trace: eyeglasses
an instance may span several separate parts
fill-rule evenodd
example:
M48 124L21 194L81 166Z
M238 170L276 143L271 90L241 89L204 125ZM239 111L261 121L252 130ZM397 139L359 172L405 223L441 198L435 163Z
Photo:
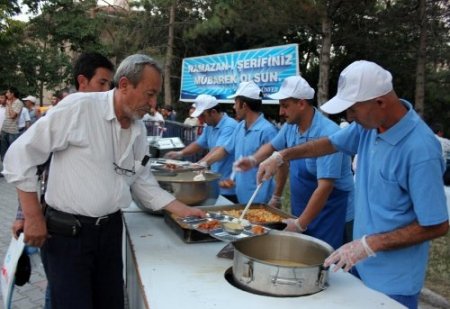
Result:
M128 169L121 167L113 161L114 170L117 175L130 177L136 174L135 167L134 147L134 144L133 144L131 153L133 154L133 165L132 169ZM113 124L111 121L111 128L112 142L113 154L113 158L116 158L116 152L115 147L114 134Z
M133 163L133 168L131 169L126 169L121 167L114 162L113 163L114 169L117 174L119 175L123 175L129 177L130 177L136 174L135 170L135 166Z

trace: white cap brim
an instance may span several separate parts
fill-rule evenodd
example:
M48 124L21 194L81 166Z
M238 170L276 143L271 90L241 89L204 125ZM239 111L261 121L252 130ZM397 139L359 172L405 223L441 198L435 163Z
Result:
M192 113L191 116L193 117L197 117L201 115L204 111L204 109L200 109L196 108Z
M343 112L356 103L356 102L352 101L344 100L336 96L335 96L324 104L320 106L321 110L328 114L337 114Z
M269 98L277 100L283 100L289 98L290 96L282 92L278 92L270 95L268 95Z

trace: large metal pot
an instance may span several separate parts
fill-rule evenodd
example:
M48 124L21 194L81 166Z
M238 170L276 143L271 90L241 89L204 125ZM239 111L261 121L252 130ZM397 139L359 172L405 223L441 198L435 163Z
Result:
M161 187L174 195L179 200L188 205L214 205L219 195L219 186L218 184L220 176L219 174L208 172L203 173L205 180L194 180L194 177L198 175L198 172L190 171L186 171L179 173L172 173L156 172L155 170L154 175Z
M276 296L296 296L312 294L323 290L326 286L329 271L323 267L324 260L334 250L331 246L321 240L302 234L290 232L272 230L267 234L254 237L241 239L233 243L234 247L233 276L236 282L244 288L250 290Z

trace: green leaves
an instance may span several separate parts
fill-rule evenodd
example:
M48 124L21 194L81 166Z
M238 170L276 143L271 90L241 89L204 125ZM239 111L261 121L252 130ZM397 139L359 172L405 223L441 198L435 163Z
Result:
M0 0L0 72L0 90L10 83L15 83L28 91L41 87L63 87L71 69L69 58L73 58L83 51L99 51L119 62L127 55L138 52L147 53L164 62L168 45L169 7L175 3L175 20L173 24L173 56L171 69L172 93L176 98L182 58L290 43L298 43L301 57L300 70L312 85L317 85L320 70L325 70L319 54L323 44L321 22L325 15L331 20L331 48L329 66L330 96L334 95L339 72L354 59L366 59L378 62L393 73L396 90L400 96L413 100L415 87L415 72L419 34L418 1L403 0L393 1L361 0L287 0L281 1L261 0L129 0L130 11L112 7L96 7L96 0L23 0L20 8L17 0ZM436 113L442 98L449 98L450 88L441 86L443 80L448 80L450 59L449 30L450 9L445 0L426 0L427 7L426 88L425 110ZM29 10L39 14L27 24L10 19L21 10Z

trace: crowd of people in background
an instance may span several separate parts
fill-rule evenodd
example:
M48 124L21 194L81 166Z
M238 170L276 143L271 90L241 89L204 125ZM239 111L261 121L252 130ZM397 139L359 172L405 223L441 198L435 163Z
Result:
M0 93L0 128L1 132L0 137L0 159L2 159L11 144L43 115L45 115L45 111L54 106L62 99L62 97L52 96L50 101L51 105L41 106L40 105L37 98L32 95L27 95L26 97L20 98L20 93L18 89L14 87L9 87L7 90Z

